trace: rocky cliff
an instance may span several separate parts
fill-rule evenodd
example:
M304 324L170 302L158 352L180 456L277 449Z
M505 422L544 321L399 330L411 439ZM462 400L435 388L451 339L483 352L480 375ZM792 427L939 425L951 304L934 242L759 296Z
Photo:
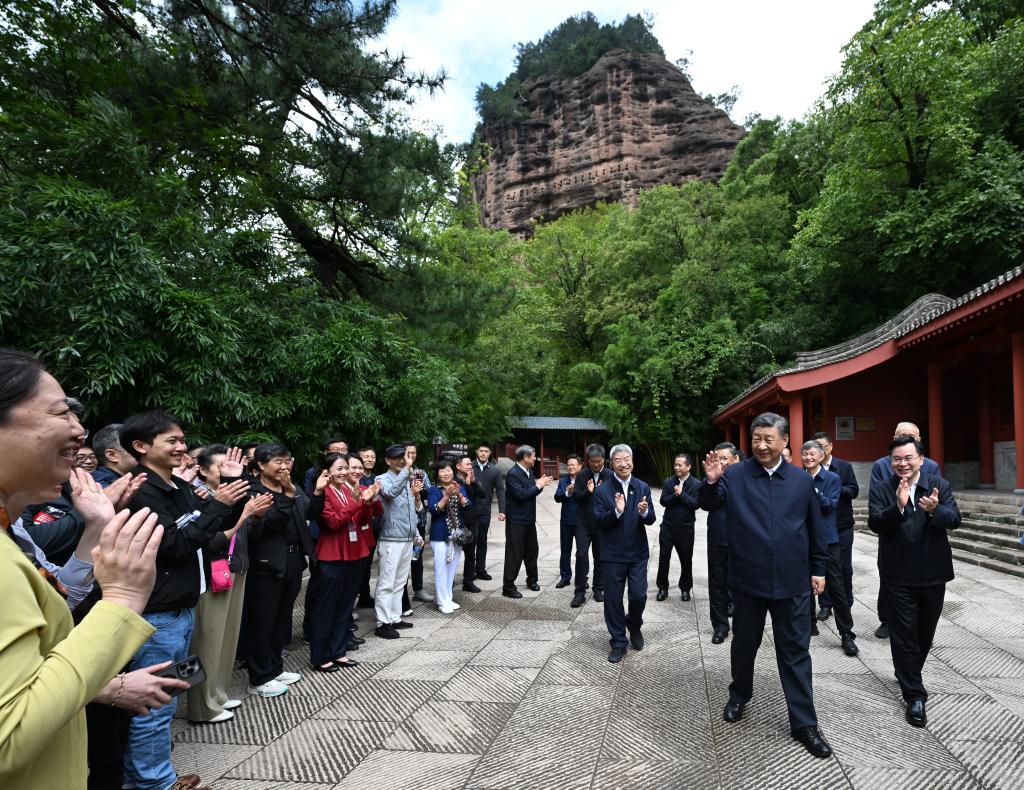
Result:
M483 124L479 136L487 152L487 168L476 176L474 186L484 225L529 236L534 222L550 219L601 200L624 200L635 206L639 190L661 184L678 184L694 178L716 179L722 175L743 131L722 111L702 100L679 70L660 55L613 50L602 56L588 72L574 79L537 79L524 84L522 92L527 119Z

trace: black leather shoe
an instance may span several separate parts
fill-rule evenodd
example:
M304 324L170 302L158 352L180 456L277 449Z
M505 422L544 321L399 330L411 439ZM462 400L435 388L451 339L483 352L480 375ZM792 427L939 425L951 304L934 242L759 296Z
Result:
M832 608L829 606L821 606L817 614L817 620L822 621L828 620L832 614Z
M349 645L353 644L360 645L365 643L365 638L357 636L353 634L349 638Z
M841 636L842 648L845 654L852 657L858 655L859 649L853 636L849 634L845 634Z
M712 637L712 644L719 644L723 643L728 635L728 631L718 630L720 631L715 631Z
M725 722L733 723L742 719L745 707L745 703L737 702L730 700L726 704L723 710L723 718Z
M471 582L465 582L462 587L463 591L473 593L479 593L483 591L478 587L475 583Z
M818 758L826 758L831 756L832 752L831 748L822 736L817 727L811 726L807 726L794 731L793 730L792 737L801 743L810 754Z
M613 647L608 656L608 661L611 663L617 663L621 662L625 655L627 649L624 647Z
M529 589L532 591L538 592L541 588L537 582L527 583L528 590Z
M409 622L400 620L399 622L391 624L394 629L408 629L414 627L414 624Z
M886 623L881 623L879 627L874 631L874 636L879 639L889 639L889 629Z
M681 600L686 602L691 600L691 594L689 590L681 590Z
M908 703L905 716L908 723L916 727L926 727L927 719L924 699L917 699Z
M604 597L603 590L595 589L593 593L593 597L594 601L599 602L604 602Z
M577 591L574 596L570 604L571 608L577 608L583 606L586 600L586 596L585 592Z
M656 601L663 601L667 599L668 595L668 589L659 588L656 597Z
M556 589L562 589L570 584L570 579L561 579L555 585Z
M815 622L812 626L812 627L810 632L812 636L817 636L819 635L819 631L818 627L816 623Z
M332 662L328 664L328 666L324 667L317 665L311 665L314 672L328 674L337 672L341 669L338 665Z
M379 637L387 639L397 639L400 635L390 624L378 626L375 630L375 634Z
M640 630L630 631L630 637L629 635L630 645L636 650L642 650L645 644L644 636Z
M503 589L501 594L505 597L516 599L523 598L522 594L518 590L513 588L514 589Z
M477 571L476 578L487 581L490 581L494 578L489 574L482 571Z
M346 661L333 660L334 665L340 669L354 668L358 666L360 662L356 660L348 657Z

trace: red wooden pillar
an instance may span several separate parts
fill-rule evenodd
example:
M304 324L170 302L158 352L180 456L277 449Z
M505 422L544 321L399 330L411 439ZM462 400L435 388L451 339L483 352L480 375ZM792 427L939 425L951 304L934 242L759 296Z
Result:
M928 411L929 421L928 434L926 438L928 456L932 458L939 466L940 470L944 470L944 434L943 411L942 374L940 363L934 362L928 364Z
M789 445L795 462L800 456L802 446L804 442L804 405L803 392L795 392L790 395L789 404L790 441Z
M1024 494L1024 330L1012 333L1012 377L1016 468L1015 493Z
M977 391L979 458L979 485L983 488L993 488L995 482L993 440L990 394L990 378L987 368L977 370Z

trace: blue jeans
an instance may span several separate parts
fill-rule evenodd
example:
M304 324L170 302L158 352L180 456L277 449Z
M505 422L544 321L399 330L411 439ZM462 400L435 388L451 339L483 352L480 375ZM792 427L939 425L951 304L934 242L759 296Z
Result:
M142 790L166 790L176 781L177 775L171 764L171 723L176 707L176 697L169 704L152 712L146 716L133 716L130 723L128 744L124 761L124 787ZM187 657L194 626L194 614L191 608L176 611L147 614L142 615L156 630L152 637L139 649L129 664L129 672L168 660L178 662Z

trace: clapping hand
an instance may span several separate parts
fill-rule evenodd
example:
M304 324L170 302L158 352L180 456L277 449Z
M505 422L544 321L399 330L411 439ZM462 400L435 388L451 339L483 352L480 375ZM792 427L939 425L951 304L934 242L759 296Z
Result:
M147 477L146 472L135 475L129 473L122 476L103 490L105 494L111 502L115 511L123 509L127 506L136 493L146 481Z
M626 502L625 498L621 492L617 492L615 495L615 505L616 511L620 516L624 511Z
M314 495L318 496L323 494L330 482L330 473L328 469L323 469L317 479L314 491Z
M218 465L222 477L241 477L244 471L244 467L242 461L243 455L241 449L237 447L232 447L227 452Z
M369 486L361 492L361 498L364 503L369 503L377 494L380 488L380 484L376 482L373 485Z
M717 482L722 476L725 470L725 465L714 451L706 454L705 463L705 476L708 483L713 484Z
M587 481L587 490L589 494L593 494L595 487L595 483L593 477Z
M645 515L649 507L649 503L645 495L642 499L638 505L638 510L641 516Z
M145 608L154 584L156 571L156 555L165 529L157 523L157 516L146 507L133 514L124 509L116 514L103 529L99 539L99 545L92 549L91 555L93 562L95 579L103 591L103 600L124 606L138 614Z
M188 483L192 483L198 475L198 466L195 464L183 464L181 466L174 468L172 474Z
M896 493L898 506L901 511L905 510L909 502L910 496L910 485L907 478L902 478L898 485Z
M678 484L674 486L673 490L676 496L680 496L682 492L682 484Z
M278 480L282 488L282 492L287 496L294 497L296 493L296 489L294 483L291 478L290 469L284 467L280 472Z
M218 486L215 496L216 501L229 506L233 505L243 498L249 490L249 482L241 479L236 481Z
M243 521L250 517L261 517L268 511L273 502L273 496L269 493L263 493L249 499L243 508L241 520Z
M92 476L82 468L72 468L70 478L71 502L86 523L87 528L91 526L101 530L113 518L116 511L112 499ZM129 474L112 484L120 486L114 495L120 500L120 495L130 483Z
M538 480L537 478L536 484L539 489L542 489L548 485L553 481L553 477L546 475L542 475Z
M935 510L939 503L939 492L937 488L933 488L931 494L927 496L921 497L918 501L919 506L927 513L931 513Z

